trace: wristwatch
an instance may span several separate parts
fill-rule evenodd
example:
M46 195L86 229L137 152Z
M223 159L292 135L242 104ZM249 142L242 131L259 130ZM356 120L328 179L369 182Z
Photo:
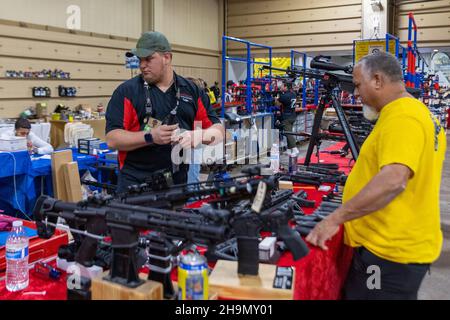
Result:
M149 131L144 134L145 142L150 145L151 144L153 144L153 139L152 135L150 131Z

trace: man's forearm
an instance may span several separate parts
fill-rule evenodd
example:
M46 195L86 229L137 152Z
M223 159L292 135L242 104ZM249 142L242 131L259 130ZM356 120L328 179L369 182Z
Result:
M120 129L115 130L111 131L106 135L106 141L109 147L121 151L130 151L146 146L147 144L144 137L145 133L144 131L132 132Z
M409 174L409 170L407 167L400 165L390 165L389 168L384 168L357 194L351 199L340 207L332 214L327 218L339 225L351 220L359 218L379 210L385 207L401 193L405 189ZM398 166L401 166L400 171Z

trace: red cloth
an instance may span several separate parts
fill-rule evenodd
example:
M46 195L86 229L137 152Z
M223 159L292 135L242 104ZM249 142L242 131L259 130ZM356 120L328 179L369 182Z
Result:
M450 106L447 110L447 129L450 129Z
M66 300L67 298L66 275L63 271L60 280L54 280L44 279L35 274L34 270L30 270L29 281L29 286L25 289L21 291L15 292L10 292L6 290L5 283L5 279L0 280L0 300ZM53 261L50 265L55 266L57 262Z
M0 231L10 231L12 228L12 224L16 219L16 218L1 214L0 217Z
M335 163L339 165L339 169L347 174L351 171L354 163L353 159L348 157L340 157L340 155L336 155L327 153L323 153L321 152L319 156L320 160L319 164L320 163ZM342 149L346 143L344 142L338 142L323 150L326 151L333 151ZM311 157L311 163L318 163L315 153ZM305 159L303 158L297 160L299 164L303 164Z

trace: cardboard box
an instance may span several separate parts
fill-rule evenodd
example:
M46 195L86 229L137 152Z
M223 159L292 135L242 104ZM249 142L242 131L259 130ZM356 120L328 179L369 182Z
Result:
M275 252L276 240L278 239L275 237L265 237L259 244L259 257L260 261L266 261L270 260L273 256Z
M53 183L54 197L59 200L68 201L66 189L66 184L63 166L68 163L73 161L72 152L69 148L69 150L58 151L52 153L52 158L51 162L52 170L52 177Z
M24 137L7 137L3 138L0 138L0 150L5 151L22 151L27 150L27 139Z
M77 162L68 162L63 167L63 171L65 179L65 186L67 197L67 201L72 202L78 202L82 200L81 182L80 179L78 166Z

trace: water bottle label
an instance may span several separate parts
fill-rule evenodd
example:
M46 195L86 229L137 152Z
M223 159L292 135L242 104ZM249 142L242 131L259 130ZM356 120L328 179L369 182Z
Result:
M6 251L6 259L13 260L18 260L23 259L28 256L28 246L20 250L8 249Z

